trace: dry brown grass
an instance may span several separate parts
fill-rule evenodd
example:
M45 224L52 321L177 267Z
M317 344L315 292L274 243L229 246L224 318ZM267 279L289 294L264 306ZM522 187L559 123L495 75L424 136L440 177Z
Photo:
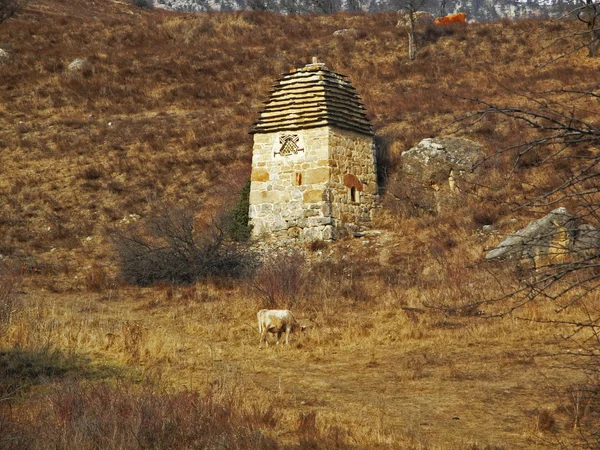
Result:
M456 269L462 256L446 255L446 261L430 262L423 256L421 275L408 278L404 271L390 277L391 265L378 263L377 243L346 243L344 253L350 259L362 257L360 266L339 264L321 272L326 278L312 280L312 289L304 291L294 305L294 312L309 329L305 334L294 337L291 345L259 350L255 314L264 300L251 284L226 286L207 283L186 287L120 288L118 297L109 298L99 292L50 294L29 286L26 307L14 319L3 345L29 352L60 352L71 358L90 357L88 364L45 361L45 373L59 372L49 378L59 393L63 390L63 373L85 378L111 378L114 371L127 374L126 379L153 379L173 389L206 392L215 384L224 386L226 397L235 399L235 413L248 416L248 411L272 411L266 424L259 413L247 422L280 445L308 446L311 438L323 448L351 447L366 448L464 448L469 445L495 448L547 448L548 441L572 436L572 419L561 406L564 399L556 394L583 380L575 371L559 367L567 361L555 355L561 350L560 327L529 320L551 317L555 306L540 304L523 309L518 315L496 320L425 309L423 305L460 307L462 302L493 294L493 284L477 269ZM342 290L332 292L332 286L347 283L349 273L370 293L368 300L348 298ZM330 263L327 256L312 254L314 267ZM534 411L551 411L556 425L549 426L550 418ZM391 261L402 257L406 247L389 256ZM415 270L416 263L404 259L405 268ZM408 243L396 235L393 242ZM92 362L95 369L84 368Z
M138 408L146 398L156 416L170 420L163 407L181 398L180 420L194 431L193 408L183 408L219 391L218 403L233 411L225 432L245 439L248 428L259 441L239 441L242 448L342 448L471 449L546 448L558 440L575 439L574 424L594 425L596 411L577 404L584 379L566 366L562 335L569 331L542 321L554 317L556 304L539 302L501 319L489 319L508 306L482 305L487 314L479 318L460 308L474 301L501 295L516 285L516 274L500 266L493 272L479 263L483 250L535 215L531 210L510 223L506 204L556 184L554 172L529 170L540 155L523 157L511 186L497 192L474 185L464 186L472 195L436 216L415 212L401 197L407 187L398 168L398 155L421 139L455 130L452 121L475 107L460 97L478 97L505 104L526 104L517 91L526 87L539 91L577 85L595 77L597 63L577 53L544 68L533 69L565 47L547 45L577 25L534 21L482 24L424 33L416 62L408 63L405 35L396 29L397 14L276 17L268 12L190 15L144 10L116 2L59 1L31 2L25 13L0 25L0 45L12 53L11 63L0 67L0 254L18 262L25 277L22 308L15 312L0 345L1 400L10 397L12 416L2 408L0 424L27 443L45 418L64 425L62 437L93 447L93 434L77 434L87 424L66 417L64 403L79 402L98 412L97 423L117 427L90 398L106 398L111 407ZM126 287L115 278L114 256L106 230L147 215L156 198L176 204L201 203L203 220L233 201L249 173L251 142L248 132L272 83L280 73L307 62L314 54L336 71L347 74L362 97L379 136L388 143L390 178L376 225L384 229L382 236L310 246L305 255L274 262L247 283L209 282L183 287L160 285L149 288ZM265 305L290 308L310 329L288 346L259 351L254 314ZM466 134L484 144L488 154L531 136L530 131L489 116ZM508 156L486 163L479 182L500 185L511 166ZM116 378L139 397L96 385L99 378L111 385ZM91 67L71 73L66 67L75 58L88 58ZM361 28L358 38L331 36L339 28ZM594 311L595 295L573 317ZM147 386L158 386L155 398L143 396ZM493 224L497 235L480 232L485 224Z
M516 102L515 92L525 86L535 90L572 86L588 79L594 64L577 54L539 70L534 67L565 47L558 45L542 50L552 39L567 32L571 26L532 21L509 24L499 23L425 32L418 60L410 64L405 56L406 38L395 26L396 14L277 17L269 13L250 13L187 15L137 9L111 2L94 6L93 13L77 2L32 4L22 16L2 24L0 39L14 55L11 63L0 66L1 91L0 118L4 125L0 133L2 173L0 192L10 198L2 204L2 216L10 218L10 225L2 225L2 254L47 253L55 242L42 235L51 214L60 214L72 238L84 239L90 234L102 235L104 224L114 223L130 214L147 214L149 201L154 198L203 202L208 210L233 199L248 174L251 142L247 134L271 83L280 73L304 63L314 54L338 72L347 73L361 94L380 136L390 142L390 160L422 138L450 131L451 120L474 107L458 97L481 97L493 101ZM473 136L485 144L523 138L525 134L485 121ZM67 66L74 58L87 58L92 65L85 71L68 72ZM358 38L332 37L334 29L356 27L363 31ZM68 253L76 243L72 241L65 245Z

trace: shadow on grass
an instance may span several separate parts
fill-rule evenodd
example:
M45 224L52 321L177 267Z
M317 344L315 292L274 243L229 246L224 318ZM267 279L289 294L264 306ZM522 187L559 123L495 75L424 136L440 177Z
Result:
M114 366L100 365L92 363L88 357L75 354L66 354L58 350L44 349L34 350L12 349L0 350L0 399L25 391L34 386L48 384L56 380L68 377L98 380L122 376L123 370Z

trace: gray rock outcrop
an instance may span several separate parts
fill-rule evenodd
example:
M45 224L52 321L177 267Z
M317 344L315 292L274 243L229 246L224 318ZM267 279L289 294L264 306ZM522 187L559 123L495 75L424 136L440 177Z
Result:
M540 257L573 254L586 254L597 251L600 246L600 230L589 224L581 223L580 219L570 214L563 206L552 211L542 218L531 222L524 228L504 238L497 247L487 253L485 258L489 260L515 258L520 259L535 259Z
M342 29L336 30L333 34L333 36L345 36L358 37L360 33L361 32L357 29L353 28L348 28L350 29Z
M407 151L402 152L401 157L404 174L422 182L440 185L447 182L451 185L455 179L463 177L472 170L474 165L483 158L482 145L468 139L453 137L426 138L416 146Z
M11 56L9 52L7 50L0 48L0 64L5 64L9 62L11 58Z
M70 71L79 71L89 67L91 67L91 65L88 60L82 59L75 59L69 64L68 69Z

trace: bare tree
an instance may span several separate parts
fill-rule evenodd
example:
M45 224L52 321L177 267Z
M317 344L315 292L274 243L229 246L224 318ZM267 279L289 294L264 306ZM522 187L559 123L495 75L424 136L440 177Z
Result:
M568 352L560 358L571 358L570 367L578 369L587 376L588 382L571 386L559 394L565 410L572 418L578 441L572 448L600 448L600 438L600 361L600 306L597 301L600 284L600 119L600 83L580 87L540 92L523 92L518 106L494 104L480 99L469 99L478 105L479 110L461 119L472 129L491 123L498 128L507 125L532 137L514 145L507 146L489 156L477 169L488 171L499 167L497 174L505 173L494 185L477 185L478 195L485 195L485 190L496 193L508 188L514 180L521 185L524 179L533 185L552 174L552 184L539 184L531 197L523 199L506 199L505 203L515 211L536 211L542 214L562 206L569 213L565 220L551 220L553 225L546 234L514 243L514 263L486 267L498 281L500 296L482 300L467 307L491 304L499 306L497 316L518 315L523 306L540 300L549 301L555 305L554 314L538 320L562 326L567 340L564 345L574 345L577 352ZM510 285L502 275L507 267L513 267L517 285ZM520 262L519 257L526 254L533 255L534 264Z
M445 0L440 0L440 17L442 17L446 16L446 5L447 1Z
M580 0L583 5L575 10L577 18L587 26L587 32L584 33L584 38L589 51L589 56L594 57L597 52L600 40L600 2L596 2L592 0Z
M21 10L22 10L27 2L27 0L0 0L0 23L1 23L12 17Z
M363 11L363 4L362 0L348 0L346 7L348 12L359 12Z
M536 272L535 276L525 278L526 283L520 292L531 299L541 296L558 301L567 294L576 294L578 299L600 287L600 211L600 147L600 122L591 113L600 98L600 83L580 89L564 89L533 94L529 93L522 95L525 106L518 107L497 105L478 99L470 99L484 108L462 119L471 126L477 126L485 117L496 116L511 122L529 127L536 131L535 138L502 149L487 158L482 164L487 166L493 160L504 159L511 167L501 185L485 187L496 191L508 185L515 174L523 170L532 171L536 170L553 171L556 183L538 195L521 202L508 202L516 210L546 210L569 204L570 220L558 232L567 234L552 237L544 254L555 255L559 252L565 256L533 267ZM518 245L537 245L536 242L525 242Z
M251 10L256 11L278 11L278 6L276 1L270 0L246 0L246 4Z
M403 21L407 31L408 39L408 54L411 61L415 59L417 49L415 28L416 29L418 18L418 10L426 4L426 0L405 0L400 3L402 10L406 11Z
M333 14L341 10L341 2L338 0L305 0L307 8L310 12L314 12L320 14Z

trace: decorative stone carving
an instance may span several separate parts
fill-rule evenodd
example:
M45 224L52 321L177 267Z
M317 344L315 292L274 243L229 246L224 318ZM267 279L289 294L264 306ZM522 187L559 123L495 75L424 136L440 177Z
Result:
M304 150L298 146L299 137L296 133L292 135L283 135L279 137L279 142L281 146L278 153L283 156L292 154L296 154L300 151Z

